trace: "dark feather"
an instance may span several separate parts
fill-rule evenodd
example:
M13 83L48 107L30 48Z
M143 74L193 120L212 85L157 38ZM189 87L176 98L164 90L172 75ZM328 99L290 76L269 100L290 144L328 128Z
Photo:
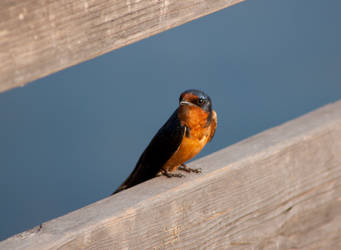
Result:
M170 158L176 151L180 145L182 141L185 131L185 127L181 125L180 121L177 114L178 108L163 126L157 133L153 138L150 143L141 156L135 168L131 174L126 180L113 194L114 194L155 177L162 167Z

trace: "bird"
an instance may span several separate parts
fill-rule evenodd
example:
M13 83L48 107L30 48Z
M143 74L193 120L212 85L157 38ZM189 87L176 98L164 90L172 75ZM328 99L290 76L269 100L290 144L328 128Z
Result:
M212 102L210 97L202 91L194 89L189 89L180 94L178 107L162 127L158 131L140 157L133 171L129 176L112 194L112 195L148 180L157 176L164 175L168 177L182 177L185 175L178 173L172 173L176 170L182 170L188 172L200 173L202 169L193 169L184 164L197 155L214 136L217 125L217 115L212 106Z

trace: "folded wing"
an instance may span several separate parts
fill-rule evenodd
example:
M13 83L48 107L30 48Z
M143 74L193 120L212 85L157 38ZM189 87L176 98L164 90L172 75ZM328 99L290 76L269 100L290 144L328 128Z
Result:
M176 151L180 145L184 135L185 131L185 127L181 125L180 121L178 118L177 113L177 109L168 120L161 128L153 138L148 146L140 157L132 173L126 180L113 194L114 194L155 177L162 167L167 161Z

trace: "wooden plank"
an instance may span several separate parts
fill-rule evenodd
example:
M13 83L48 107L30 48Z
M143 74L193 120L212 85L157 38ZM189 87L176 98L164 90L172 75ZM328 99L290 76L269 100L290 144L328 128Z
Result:
M38 0L22 0L18 1L6 0L0 0L0 92L13 88L73 65L95 57L169 29L240 2L244 0L60 0L56 1Z
M299 249L341 249L341 100L280 126L271 129L192 163L192 167L202 167L203 173L199 175L190 174L183 179L159 177L100 201L0 242L0 249L164 249Z

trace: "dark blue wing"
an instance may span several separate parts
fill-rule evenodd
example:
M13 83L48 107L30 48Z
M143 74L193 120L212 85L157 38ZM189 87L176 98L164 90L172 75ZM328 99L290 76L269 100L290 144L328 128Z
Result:
M185 127L181 125L180 121L177 115L178 110L176 110L168 120L161 128L153 138L143 153L140 157L137 163L135 168L131 174L126 180L113 194L143 182L152 178L159 172L162 167L175 152L181 144L185 131Z

